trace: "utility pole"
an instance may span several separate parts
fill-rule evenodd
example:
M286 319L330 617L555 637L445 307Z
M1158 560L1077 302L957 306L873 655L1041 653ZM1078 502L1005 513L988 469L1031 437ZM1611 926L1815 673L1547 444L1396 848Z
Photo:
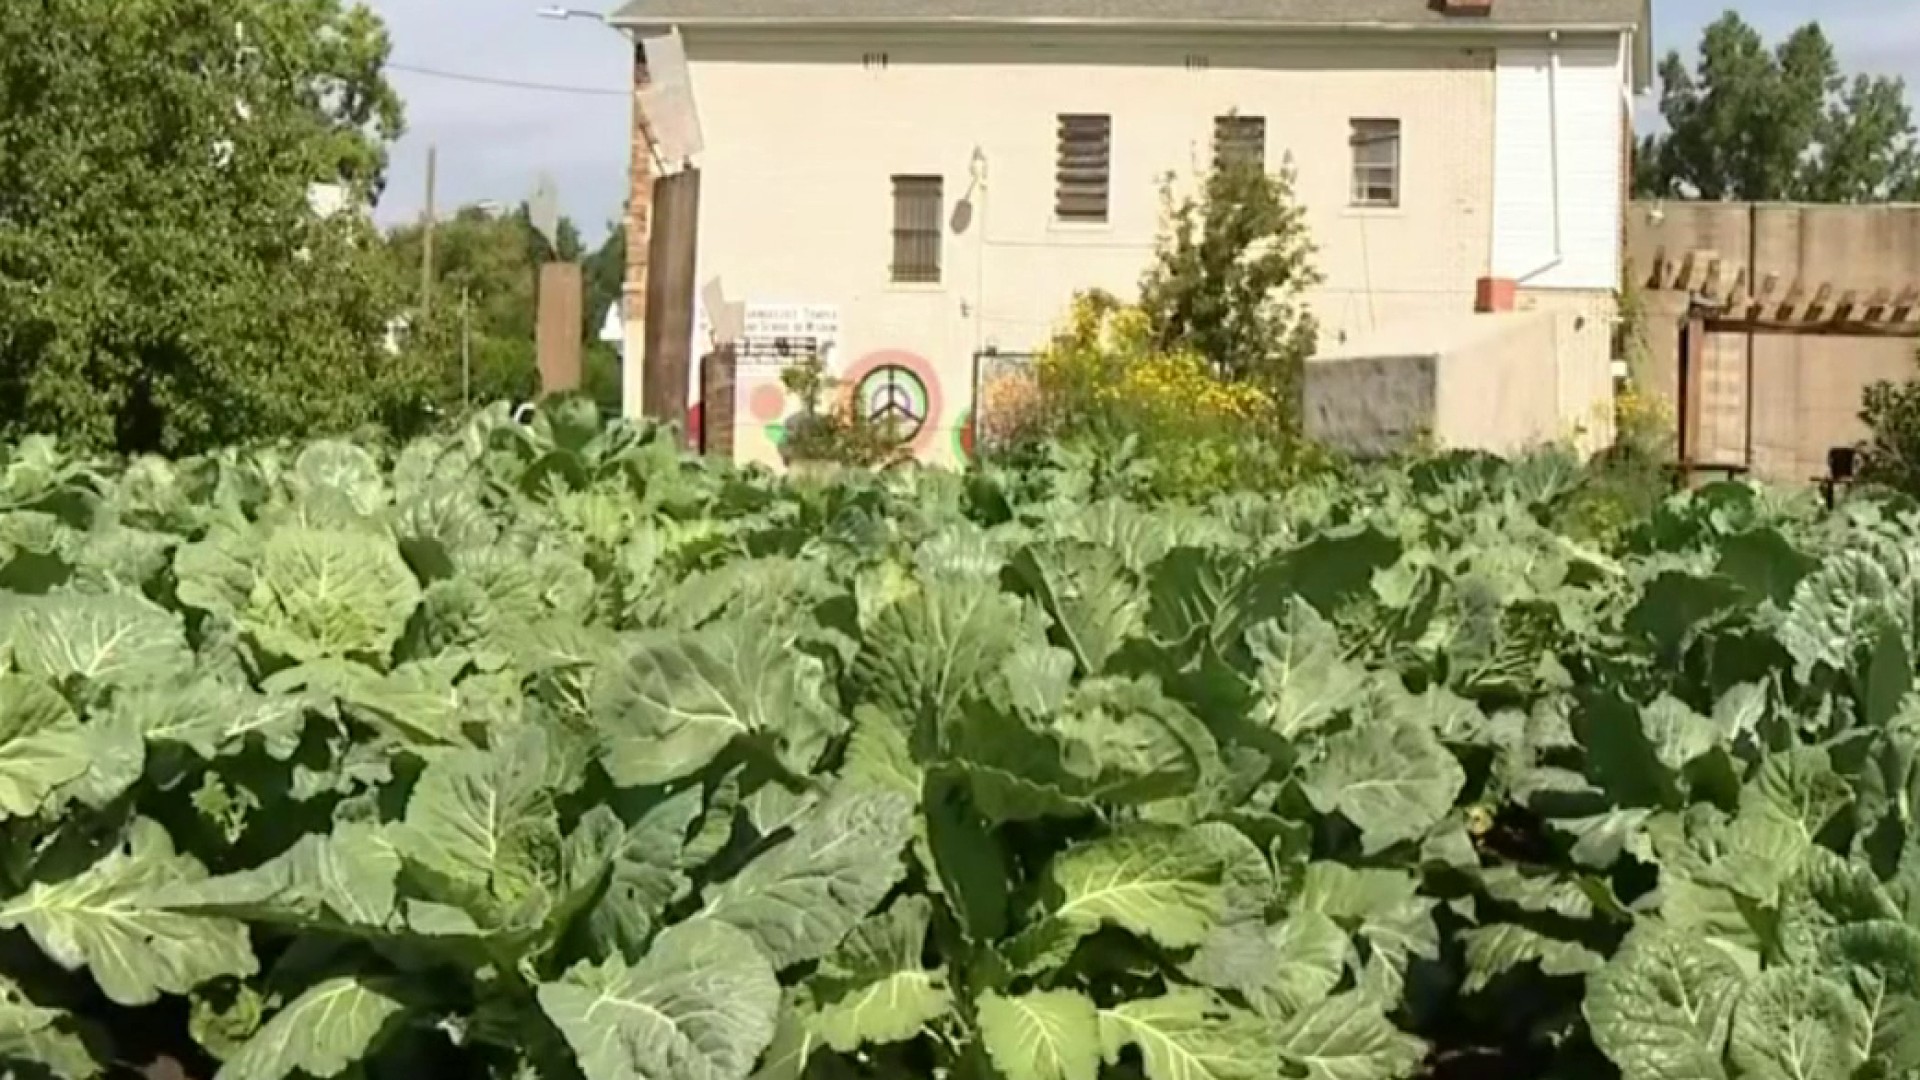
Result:
M421 287L421 308L423 320L430 314L434 267L434 249L437 146L429 145L427 153L425 215L423 230L422 276Z
M463 284L461 291L461 321L462 343L461 342L463 411L467 413L471 413L471 338L470 295L468 286Z

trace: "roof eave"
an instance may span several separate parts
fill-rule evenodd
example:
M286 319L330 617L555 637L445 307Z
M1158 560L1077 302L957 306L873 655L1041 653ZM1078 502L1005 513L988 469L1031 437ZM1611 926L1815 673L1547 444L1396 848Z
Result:
M1508 34L1549 32L1617 34L1636 30L1635 24L1623 22L1571 23L1542 22L1536 23L1472 21L1442 22L1329 21L1303 22L1295 20L1199 19L1093 19L1066 17L991 17L965 16L862 18L830 17L813 18L700 16L667 19L617 14L609 18L609 24L626 30L667 29L876 29L902 28L917 29L949 27L1002 28L1010 27L1174 31L1260 31L1432 33Z

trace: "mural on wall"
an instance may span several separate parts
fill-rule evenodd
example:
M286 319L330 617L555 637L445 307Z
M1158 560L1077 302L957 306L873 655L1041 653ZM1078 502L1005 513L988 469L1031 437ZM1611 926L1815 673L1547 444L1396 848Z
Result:
M929 357L911 347L892 345L867 351L851 362L843 362L841 312L837 306L807 303L747 302L744 306L734 388L735 460L780 466L787 427L799 405L781 384L781 372L806 358L817 357L851 403L870 419L894 423L905 435L905 446L915 457L928 461L963 463L972 456L971 389L965 376L941 377L941 370ZM688 426L696 432L707 411L695 404ZM696 318L700 331L711 332L703 302Z
M943 402L938 376L930 362L919 354L901 349L883 349L866 355L840 376L843 385L851 388L854 403L871 421L893 421L901 430L904 442L915 456L924 456L939 428Z

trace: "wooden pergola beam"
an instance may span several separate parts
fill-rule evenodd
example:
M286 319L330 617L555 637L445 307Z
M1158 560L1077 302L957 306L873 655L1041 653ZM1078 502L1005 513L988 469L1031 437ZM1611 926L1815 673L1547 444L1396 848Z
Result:
M1706 321L1706 332L1716 334L1750 334L1770 336L1880 338L1920 338L1920 322L1901 323L1829 320L1814 322L1792 320L1709 317Z

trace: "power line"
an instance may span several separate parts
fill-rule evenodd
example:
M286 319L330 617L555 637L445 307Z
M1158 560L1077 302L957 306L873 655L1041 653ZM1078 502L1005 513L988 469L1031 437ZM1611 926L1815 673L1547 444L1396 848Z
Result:
M522 81L448 71L396 63L390 63L386 65L389 70L426 77L512 89L584 96L627 97L629 92L622 90L561 85Z

